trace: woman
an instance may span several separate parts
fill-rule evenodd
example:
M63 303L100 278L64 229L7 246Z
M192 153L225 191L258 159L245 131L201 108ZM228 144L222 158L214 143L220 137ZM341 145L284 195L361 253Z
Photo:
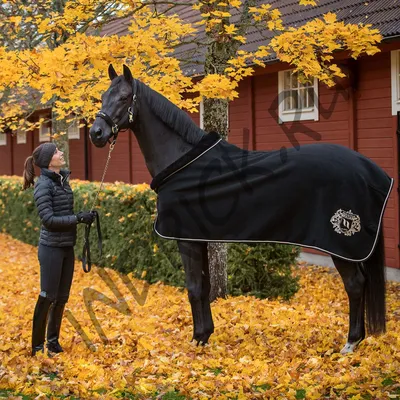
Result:
M80 223L91 224L94 219L94 214L90 212L80 212L75 215L73 211L74 203L72 190L68 182L70 171L61 168L65 163L62 152L58 149L54 143L49 142L39 145L25 161L24 168L24 190L34 185L34 199L42 225L40 233L38 252L38 257L40 265L40 293L34 310L32 334L32 357L39 351L44 352L45 331L47 326L47 348L49 353L58 353L64 351L58 342L64 308L69 297L74 268L74 246L76 242L76 225ZM35 184L34 182L35 175L34 164L41 169L41 173Z

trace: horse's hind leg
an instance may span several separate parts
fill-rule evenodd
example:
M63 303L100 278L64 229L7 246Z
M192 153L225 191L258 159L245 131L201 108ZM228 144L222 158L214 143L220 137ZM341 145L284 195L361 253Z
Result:
M185 271L188 295L192 310L193 326L194 331L192 340L196 340L198 345L200 343L206 344L214 329L212 318L209 298L210 286L210 281L208 269L208 259L207 242L188 242L178 241L178 245Z
M356 347L365 337L365 321L364 317L365 311L365 299L366 279L362 264L348 261L333 257L332 258L334 263L343 281L349 300L349 306L350 310L349 317L349 328L348 339L346 344L341 351L342 354L353 352Z
M202 265L202 292L201 296L202 306L204 325L204 334L202 340L206 344L211 335L214 331L214 326L212 316L210 301L210 292L211 288L209 267L209 263L207 245L206 243L205 249L201 249L206 252L202 257L203 262Z

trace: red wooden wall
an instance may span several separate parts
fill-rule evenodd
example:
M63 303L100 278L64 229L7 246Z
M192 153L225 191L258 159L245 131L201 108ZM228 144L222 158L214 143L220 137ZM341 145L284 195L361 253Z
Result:
M248 143L250 148L267 151L284 147L293 147L295 142L300 145L319 141L342 144L360 152L373 160L395 179L395 184L390 197L384 217L384 225L386 265L399 269L399 199L396 189L398 184L397 167L398 163L397 156L396 117L391 115L391 93L390 52L382 52L375 56L361 59L356 65L356 90L349 88L333 89L319 83L319 120L294 122L279 124L277 116L278 102L278 69L286 69L280 65L273 66L267 74L257 74L240 85L240 97L230 104L230 126L229 141L243 147ZM323 254L309 249L304 250L314 253Z
M113 182L118 181L130 183L139 183L150 182L151 178L148 172L137 141L134 135L131 131L121 131L118 137L118 141L111 154L109 165L105 178L105 182ZM69 141L70 149L70 160L71 178L85 180L85 134L88 135L89 125L86 130L83 126L80 131L80 139L74 139ZM97 181L101 180L108 155L109 145L107 145L103 148L96 148L87 137L88 157L88 164L87 179Z
M399 266L399 222L398 205L399 197L396 189L398 185L397 162L396 117L391 115L391 84L390 61L390 51L379 54L372 58L365 58L359 61L359 85L356 98L357 150L379 164L391 177L395 178L395 183L384 216L384 226L386 261L389 266Z
M384 51L372 57L361 58L356 64L355 72L356 80L355 89L331 89L319 83L319 120L279 124L277 116L278 70L288 68L281 64L269 65L266 69L257 71L255 75L241 82L239 89L240 96L230 104L229 117L229 141L243 148L262 150L278 149L283 146L292 147L296 141L300 144L323 142L339 143L360 152L378 163L391 176L395 178L395 183L384 217L386 265L399 268L399 199L396 189L398 185L397 166L399 161L397 157L396 117L391 115L391 96L390 51ZM132 183L150 182L151 178L134 135L129 131L120 133L117 144L112 154L105 181L109 182L120 181ZM7 146L0 146L0 174L12 174L21 175L25 159L39 143L37 131L28 135L26 144L16 144L16 137L8 136ZM73 179L85 179L85 167L84 144L85 128L81 128L80 139L70 140L70 167ZM88 139L88 179L97 181L101 179L108 152L108 145L101 149L95 148ZM190 114L192 119L199 125L199 114Z

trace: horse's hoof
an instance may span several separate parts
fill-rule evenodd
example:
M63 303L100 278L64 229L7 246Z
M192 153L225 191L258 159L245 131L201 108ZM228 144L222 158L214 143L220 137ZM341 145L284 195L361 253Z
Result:
M353 353L356 348L358 345L362 340L363 339L361 339L356 342L352 342L354 343L347 342L345 346L344 346L340 352L340 353L344 355L345 354Z
M208 339L206 340L203 339L205 338L197 338L193 337L191 341L191 342L195 341L196 342L196 346L199 346L200 345L204 347L207 343L208 345Z

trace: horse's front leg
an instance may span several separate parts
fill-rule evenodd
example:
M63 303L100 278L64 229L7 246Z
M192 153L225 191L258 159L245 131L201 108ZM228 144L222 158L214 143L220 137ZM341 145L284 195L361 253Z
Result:
M207 290L207 282L204 281L203 267L206 262L208 269L207 248L207 242L188 242L178 241L178 246L182 259L185 270L187 288L189 300L191 305L193 321L193 339L200 343L205 344L212 332L213 326L210 327L210 319L212 324L211 314L208 296L204 295Z

